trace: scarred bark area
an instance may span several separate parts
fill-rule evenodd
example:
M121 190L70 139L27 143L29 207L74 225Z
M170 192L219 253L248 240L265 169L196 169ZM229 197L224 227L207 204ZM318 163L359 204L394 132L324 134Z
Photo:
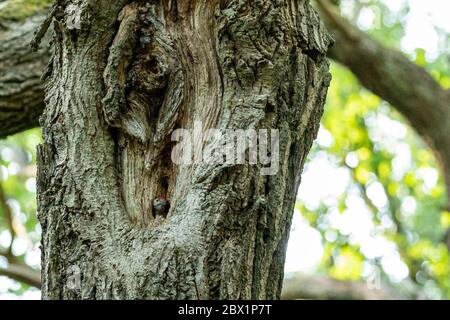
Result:
M282 284L285 249L297 190L304 161L317 132L330 76L325 55L331 40L307 2L298 0L218 1L140 1L81 1L81 30L68 30L64 20L55 21L55 49L52 71L47 91L47 107L43 117L44 144L39 147L38 198L39 216L43 229L42 292L45 299L264 299L279 298ZM280 129L279 173L272 176L261 176L261 165L203 164L176 166L170 161L171 135L175 128L193 128L195 121L201 121L206 129ZM160 194L166 194L172 203L167 219L154 219L150 202ZM223 146L223 140L196 141L196 147L215 151ZM80 287L67 286L73 275L73 270L80 270Z

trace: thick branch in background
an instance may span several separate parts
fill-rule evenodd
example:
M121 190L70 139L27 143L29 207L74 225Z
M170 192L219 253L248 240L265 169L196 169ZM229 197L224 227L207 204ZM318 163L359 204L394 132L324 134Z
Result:
M425 69L408 60L404 54L398 51L384 47L367 34L352 25L338 13L335 6L329 0L316 0L322 17L330 31L335 35L336 40L335 45L329 52L330 56L350 69L364 86L380 97L388 102L404 116L434 151L442 166L447 189L448 199L450 199L450 91L443 88L431 76Z
M45 18L45 14L38 12L31 16L23 18L23 20L11 19L1 12L0 17L0 138L38 126L38 120L44 108L44 86L41 80L50 57L48 41L45 38L39 51L33 52L29 49L35 31Z
M39 271L32 268L26 265L20 264L8 264L8 266L4 268L2 266L0 269L0 276L5 276L9 278L29 285L36 288L41 288L41 282L40 275Z

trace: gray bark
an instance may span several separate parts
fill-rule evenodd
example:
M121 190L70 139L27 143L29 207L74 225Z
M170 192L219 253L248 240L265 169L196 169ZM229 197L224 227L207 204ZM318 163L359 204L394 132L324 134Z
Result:
M146 3L125 1L81 1L81 30L69 30L63 18L54 22L55 35L53 65L46 95L47 106L42 119L44 142L38 149L38 212L43 229L42 248L42 293L44 299L268 299L280 297L286 245L302 167L317 132L330 77L325 56L330 40L308 2L299 0L217 1L150 1ZM174 128L192 128L195 120L202 121L206 128L233 129L280 129L280 149L279 172L273 176L260 175L261 165L216 165L205 163L188 166L175 166L170 162L171 134ZM166 194L172 203L167 219L154 219L150 202L159 194ZM196 141L197 148L220 149L222 141L212 140L207 142ZM74 271L79 271L80 287L66 285L73 279Z

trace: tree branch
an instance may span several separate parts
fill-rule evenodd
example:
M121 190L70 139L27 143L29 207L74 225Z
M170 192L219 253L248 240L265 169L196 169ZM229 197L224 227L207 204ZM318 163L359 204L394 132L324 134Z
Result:
M25 265L15 264L10 264L5 268L0 268L0 276L5 276L9 278L17 281L22 282L36 288L41 288L41 283L40 272L30 267Z
M326 0L316 0L323 19L328 27L334 34L336 38L335 46L329 52L331 57L349 68L366 88L391 104L404 116L431 147L442 165L447 186L447 192L450 198L450 91L443 89L430 75L427 71L409 60L400 52L392 49L386 48L373 39L366 33L353 26L338 13L330 2Z
M0 276L4 276L17 281L22 282L29 285L37 288L41 288L41 282L40 271L33 268L21 261L15 256L12 254L11 250L0 248L0 256L5 257L8 261L8 266L4 268L5 267L0 267Z

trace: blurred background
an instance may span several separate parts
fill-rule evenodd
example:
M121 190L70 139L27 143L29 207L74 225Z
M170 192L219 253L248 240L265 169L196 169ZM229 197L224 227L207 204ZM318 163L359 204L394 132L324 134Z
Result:
M298 197L286 259L286 297L297 298L351 299L390 298L413 299L450 299L450 265L449 246L450 213L445 209L447 201L441 169L432 152L403 117L386 102L361 86L353 74L345 67L333 62L331 68L333 78L320 131L305 168ZM41 140L40 129L34 129L0 141L0 299L39 299L40 228L36 218L36 146ZM400 50L412 61L427 70L446 89L450 89L450 18L450 2L446 0L341 0L338 4L341 15L372 36L383 45ZM17 270L4 271L13 260Z

